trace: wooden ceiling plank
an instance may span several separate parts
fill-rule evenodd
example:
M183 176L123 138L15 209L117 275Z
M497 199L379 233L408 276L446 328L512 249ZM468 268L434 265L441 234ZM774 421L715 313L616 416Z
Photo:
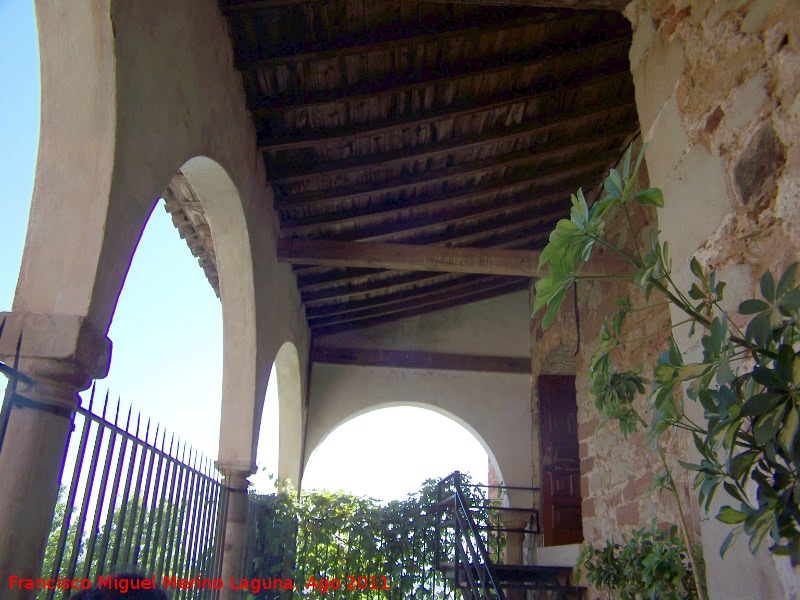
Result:
M398 350L339 348L328 348L314 345L310 352L309 360L318 363L354 366L371 366L397 368L490 372L512 374L531 374L531 357L516 357L471 355Z
M300 5L309 4L323 4L330 0L253 0L247 1L220 5L221 12L226 15L239 12L254 11Z
M476 26L462 21L463 26L430 33L430 28L407 31L402 29L388 31L389 35L398 36L375 42L376 34L371 30L368 35L357 37L351 36L345 40L334 40L347 42L346 46L332 47L330 43L316 44L316 48L299 53L289 54L282 52L283 46L278 46L274 54L267 51L264 56L248 60L240 60L235 63L235 68L240 71L249 71L262 68L341 58L351 55L364 55L372 53L387 52L399 47L432 43L440 43L456 37L479 36L488 33L525 28L553 22L558 16L548 13L540 13L533 16L528 16L512 20L486 24ZM562 20L586 20L582 15L571 15ZM287 0L273 0L278 3Z
M487 67L487 59L475 60L462 73L441 75L433 74L426 71L422 77L413 78L414 73L400 78L397 73L392 73L381 80L371 81L349 87L346 94L341 89L310 92L297 95L279 95L263 99L260 104L251 106L250 111L253 116L268 116L278 112L293 110L305 110L330 104L345 104L366 100L373 100L378 96L386 94L392 95L433 86L438 87L457 83L463 80L475 77L486 77L496 74L559 63L568 57L572 69L574 63L590 65L592 70L596 70L598 63L618 55L623 58L629 44L629 32L621 30L616 36L599 43L595 43L575 49L574 47L544 48L538 49L533 58L523 59L517 56L504 57L502 65ZM567 73L558 77L570 77Z
M301 292L303 302L347 301L367 298L374 294L376 289L375 279L360 278L365 281L359 282L355 280L331 285L327 283L316 285L307 285ZM391 271L379 271L385 277L380 280L382 287L391 287L396 291L412 291L419 287L428 285L430 286L445 282L456 283L470 277L462 274Z
M488 194L496 194L516 190L521 193L535 184L544 185L557 179L598 167L606 168L610 163L613 157L607 153L587 163L560 170L551 169L542 174L519 176L513 181L498 185L499 178L477 187L482 189L465 194L443 197L430 200L424 197L416 203L389 210L367 212L353 216L346 213L338 213L333 217L322 223L295 227L283 226L281 230L284 237L333 237L344 241L373 238L395 232L418 228L424 225L412 223L415 210L428 212L437 208L445 208L479 198ZM351 233L332 232L331 229L339 229L346 224L351 225ZM572 190L562 192L561 197L567 196Z
M583 79L572 81L558 88L544 91L538 90L527 93L499 93L483 102L478 102L473 106L459 105L429 112L426 116L417 115L405 116L369 125L354 125L320 131L315 130L302 135L273 138L269 144L259 146L260 152L274 152L307 148L322 144L345 144L363 136L387 135L423 127L442 120L460 119L474 113L498 111L507 106L522 103L526 104L550 97L555 93L568 92L588 93L591 88L609 86L620 78L630 79L629 68L621 64L618 70L598 77L587 82Z
M488 276L480 278L478 282L472 277L457 284L447 281L418 287L411 290L396 290L390 287L377 290L375 294L365 298L310 302L305 303L306 315L308 319L327 317L354 312L365 308L384 307L403 305L407 307L409 302L433 298L437 301L464 291L473 291L477 285L489 285L502 279L504 283L508 283L507 278Z
M519 279L517 283L508 284L504 287L481 291L471 295L456 298L436 304L416 307L410 307L403 311L367 316L358 319L346 320L341 320L334 323L320 324L312 328L312 335L318 336L331 334L353 329L377 325L398 320L398 319L421 315L503 295L528 289L529 281L524 279Z
M527 288L530 282L526 279L522 280L510 280L503 278L487 278L492 279L491 283L486 283L487 277L471 276L465 282L473 284L464 287L460 290L448 295L438 294L426 297L418 297L405 303L394 303L390 305L376 305L363 308L358 310L326 317L312 318L308 319L309 327L314 328L342 323L358 321L400 313L405 313L410 309L422 309L426 307L437 307L430 310L437 310L457 304L461 298L472 298L479 294L483 298L485 294L494 295L499 295L507 292L509 286ZM516 284L521 281L520 287Z
M616 146L615 141L621 141L630 134L626 131L598 136L595 130L588 130L558 146L543 146L500 155L484 160L469 162L412 176L402 176L378 182L370 182L347 188L335 188L332 192L310 198L306 194L303 200L295 203L285 202L283 197L275 201L277 209L319 208L329 205L335 205L345 200L352 201L380 194L402 193L423 184L444 183L452 178L480 174L484 175L496 169L516 167L528 163L545 162L566 154L592 154L592 151L609 145ZM287 230L298 229L306 225L313 226L330 219L330 214L319 214L309 218L292 220L282 219L282 228Z

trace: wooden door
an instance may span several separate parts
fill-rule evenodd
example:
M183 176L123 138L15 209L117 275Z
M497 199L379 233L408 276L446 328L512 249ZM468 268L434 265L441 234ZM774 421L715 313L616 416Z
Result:
M580 485L580 466L577 427L577 408L574 376L543 375L539 377L542 472L542 525L545 545L550 546L583 542Z

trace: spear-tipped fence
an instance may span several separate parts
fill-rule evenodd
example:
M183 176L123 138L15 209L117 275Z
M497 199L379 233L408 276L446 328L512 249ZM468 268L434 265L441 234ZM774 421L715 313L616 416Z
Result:
M42 579L94 579L114 572L133 571L157 578L159 587L166 586L173 598L216 598L220 591L213 586L221 571L222 528L221 519L226 513L227 495L211 462L172 436L167 443L166 430L133 416L131 409L121 414L119 400L109 408L108 394L102 403L96 403L93 388L88 408L78 408L73 418L73 430L65 456L60 488L42 570ZM1 363L2 371L9 379L0 417L0 448L11 410L25 401L16 391L17 381L28 379L16 370L17 359L12 366ZM69 595L71 590L41 589L37 600L51 600ZM173 578L196 581L190 589L171 588Z

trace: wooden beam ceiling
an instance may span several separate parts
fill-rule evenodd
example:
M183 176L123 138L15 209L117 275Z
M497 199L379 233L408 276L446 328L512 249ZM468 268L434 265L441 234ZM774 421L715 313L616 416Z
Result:
M234 43L235 66L239 68L280 227L279 260L291 262L313 337L374 325L527 289L535 272L537 258L556 222L569 214L569 196L580 187L590 196L601 187L603 173L618 160L638 126L628 59L631 25L617 12L627 0L426 0L220 0ZM620 268L607 260L599 269L604 273ZM606 10L574 10L591 6Z

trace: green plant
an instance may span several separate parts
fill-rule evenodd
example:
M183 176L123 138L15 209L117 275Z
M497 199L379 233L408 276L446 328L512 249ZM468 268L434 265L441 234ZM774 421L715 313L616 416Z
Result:
M276 577L293 579L296 589L301 588L303 598L347 598L391 600L414 598L421 600L446 600L455 598L454 592L435 570L435 508L437 504L436 480L427 480L419 491L402 500L396 500L383 505L372 499L321 490L304 491L300 499L290 490L278 494L251 496L251 526L255 528L252 551L245 569L247 578L271 579ZM491 522L495 513L477 489L469 486L469 477L462 475L475 519L484 526ZM338 579L345 584L334 592L305 587L311 576L317 581ZM262 590L252 597L261 600L293 597L290 591ZM346 589L347 577L368 577L367 588ZM442 548L452 549L454 545L451 530L445 530ZM502 554L505 540L491 539L493 550ZM454 556L442 557L443 562L454 562ZM382 575L386 577L387 589L383 589ZM490 542L487 532L483 543Z
M641 599L662 600L690 600L698 597L688 553L684 541L676 526L663 530L658 530L654 522L649 529L633 530L629 539L623 535L621 544L609 538L604 547L596 548L588 544L582 547L575 575L576 583L580 578L582 569L586 571L587 580L599 590L604 590L620 600L637 600Z
M581 191L572 197L571 218L559 222L540 258L540 268L548 265L549 273L537 281L534 312L547 307L543 325L549 326L569 288L581 277L581 269L599 244L625 259L630 269L619 277L628 279L643 291L644 306L634 306L629 297L616 301L620 311L602 324L600 347L591 359L590 382L602 423L616 419L625 438L640 426L646 427L646 438L657 451L660 436L678 428L689 432L702 459L699 464L680 462L681 466L696 473L694 483L701 505L707 510L720 485L738 502L738 507L723 506L716 518L724 523L735 525L720 548L723 555L739 534L745 533L754 554L769 534L773 553L790 556L793 564L800 564L800 487L797 474L800 467L800 355L798 351L800 331L800 290L794 282L797 264L790 265L776 282L771 272L764 273L760 281L761 299L748 299L738 306L739 318L730 318L721 305L726 285L712 272L707 275L695 258L690 266L696 281L686 294L675 284L668 242L660 242L657 231L651 235L646 249L640 248L628 208L632 201L647 206L663 207L662 191L652 188L634 194L634 185L644 152L630 171L631 149L623 159L623 174L612 169L604 184L606 196L589 208ZM686 318L673 326L690 323L690 335L702 328L702 361L686 363L673 337L654 368L646 421L634 405L635 396L647 393L641 367L617 373L613 359L616 351L630 341L623 338L625 318L632 312L663 305L667 302L682 311ZM634 248L629 252L608 240L605 227L612 210L622 210ZM664 470L660 477L661 485L672 491L680 508L680 502L664 452L658 451ZM685 397L702 405L703 419L696 422L685 411ZM654 291L666 302L649 303ZM686 537L685 523L681 514L681 524Z

